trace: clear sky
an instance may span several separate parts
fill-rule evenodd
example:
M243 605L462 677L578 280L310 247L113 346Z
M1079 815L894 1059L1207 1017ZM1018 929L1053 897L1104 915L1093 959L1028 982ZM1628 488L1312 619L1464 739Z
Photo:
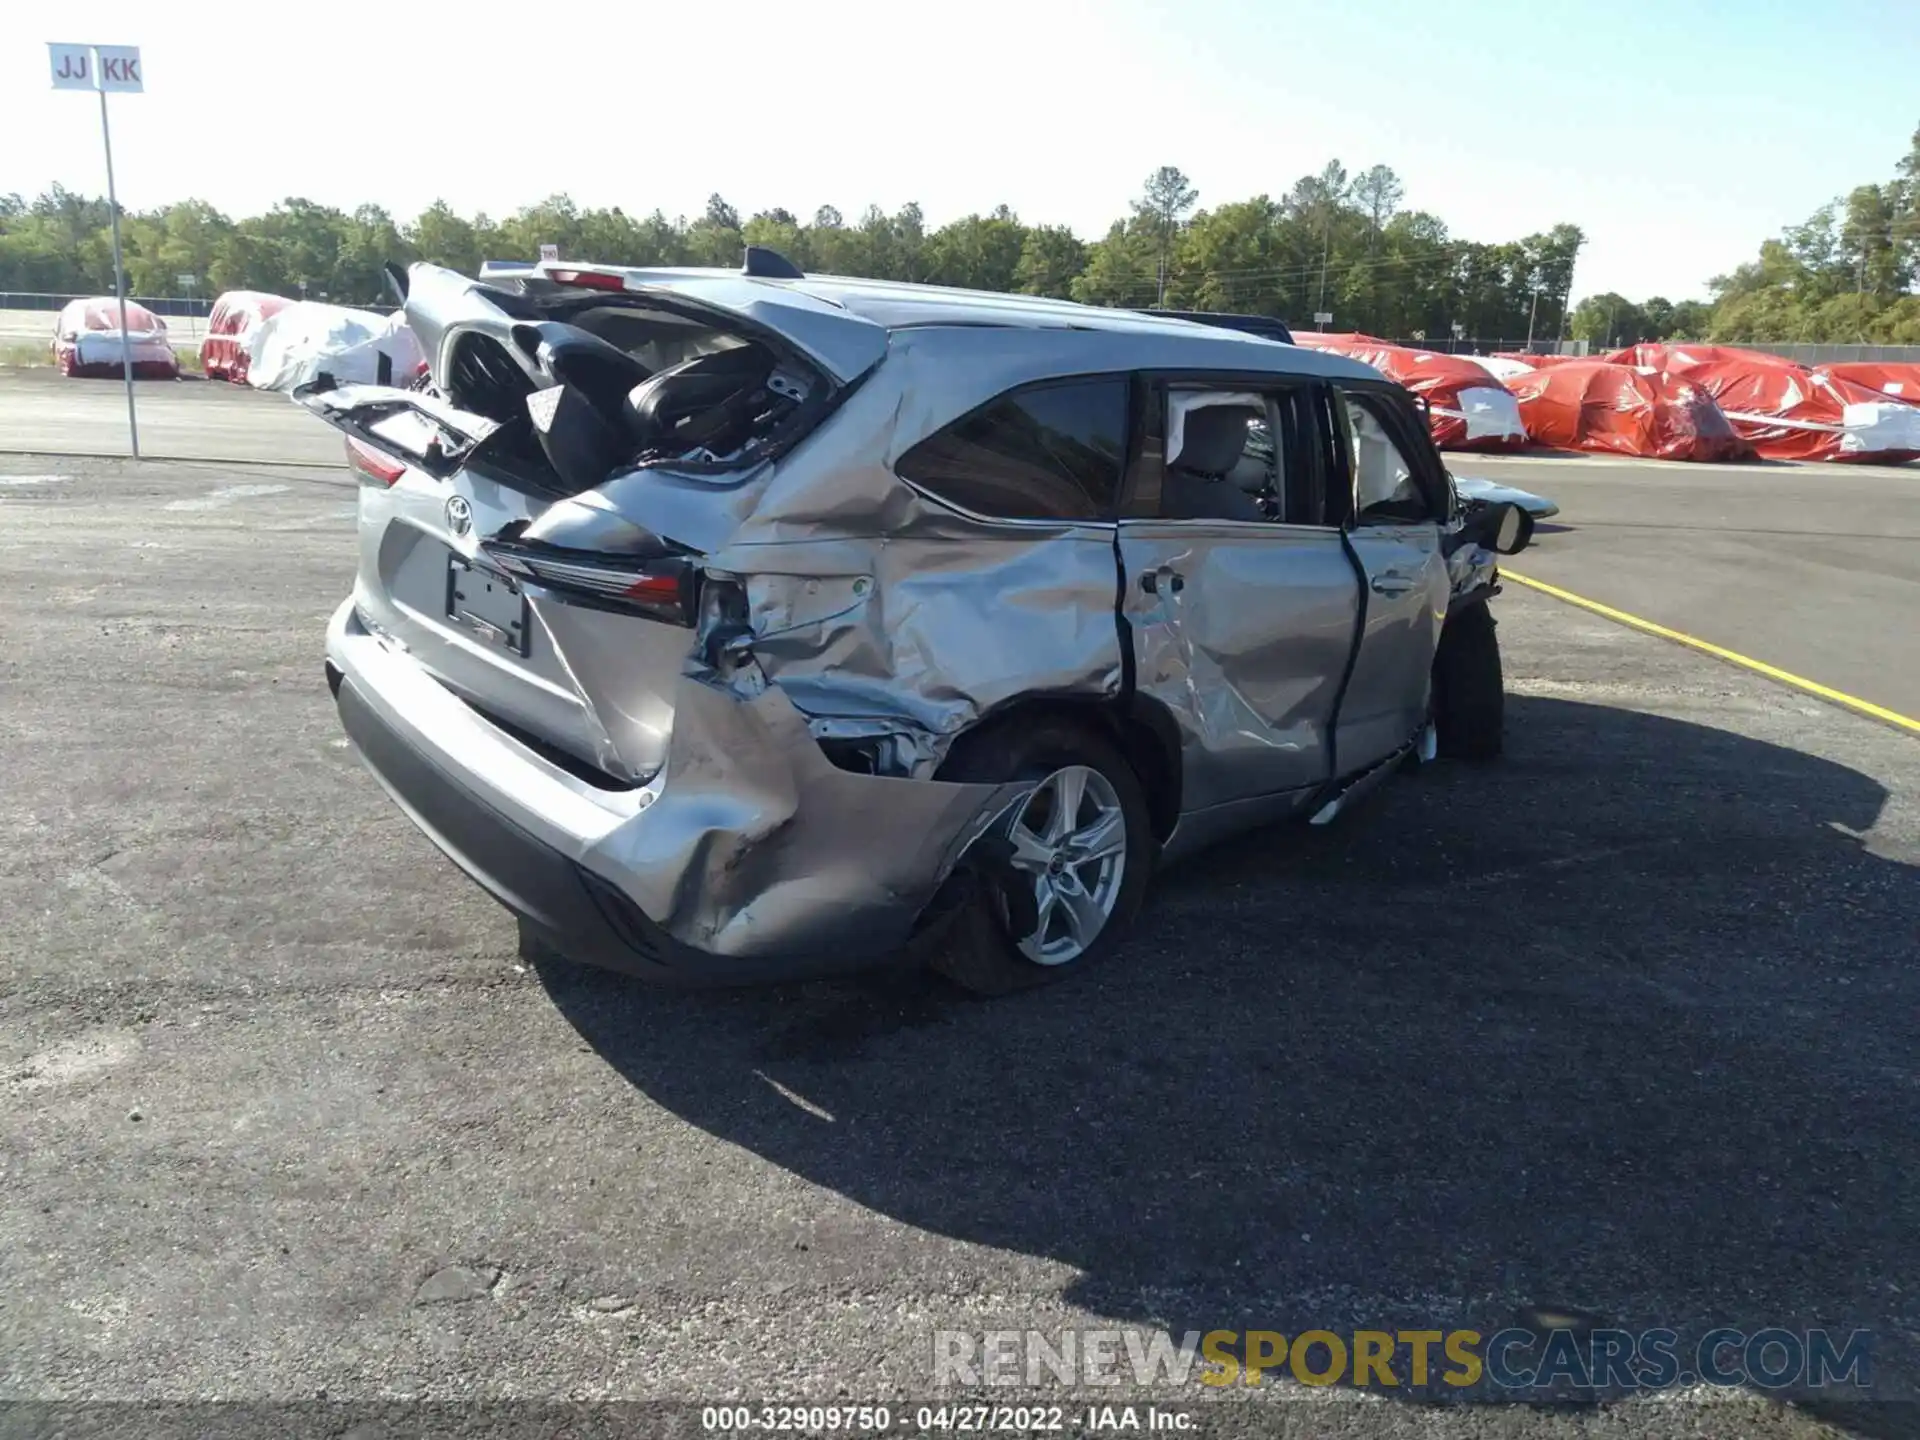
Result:
M722 0L693 3L257 3L79 0L11 14L0 49L0 191L105 190L96 112L90 96L51 91L44 41L141 45L148 93L112 101L120 198L140 208L194 195L241 215L293 194L348 208L372 200L406 219L435 198L498 215L560 190L586 205L697 214L716 190L742 211L921 203L931 224L1007 202L1028 222L1059 222L1095 238L1160 163L1184 168L1207 205L1285 189L1335 156L1353 170L1384 161L1404 178L1408 205L1438 213L1457 237L1500 241L1569 220L1587 232L1574 290L1689 298L1779 230L1855 184L1886 179L1920 120L1920 0L974 0L970 3Z

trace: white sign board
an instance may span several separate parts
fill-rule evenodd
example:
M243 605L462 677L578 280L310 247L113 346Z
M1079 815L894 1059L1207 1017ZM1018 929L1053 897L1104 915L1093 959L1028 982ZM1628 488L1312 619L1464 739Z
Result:
M49 43L53 88L58 89L91 90L95 88L92 67L92 46Z
M50 61L53 88L69 90L103 90L109 92L143 92L143 84L138 46L98 46L64 43L49 43Z
M1334 318L1331 312L1316 312L1313 317L1315 324L1331 324Z
M557 262L560 258L558 244L542 244L539 248L539 258L542 263Z
M197 277L192 274L182 273L176 275L176 281L180 286L191 288L196 282Z
M97 67L101 89L106 91L137 93L144 92L139 48L131 46L99 46Z

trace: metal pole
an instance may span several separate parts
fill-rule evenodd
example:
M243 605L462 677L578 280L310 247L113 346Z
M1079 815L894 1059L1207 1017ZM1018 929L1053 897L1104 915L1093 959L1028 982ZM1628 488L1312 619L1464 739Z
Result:
M1580 242L1575 244L1569 262L1569 268L1562 296L1562 304L1555 348L1556 354L1560 351L1566 339L1571 296L1571 284L1577 263L1577 259L1580 246Z
M1529 324L1525 349L1530 352L1533 339L1540 290L1536 287L1532 293L1532 307L1530 311Z
M99 98L109 197L116 295L118 303L123 353L123 372L127 401L132 459L140 459L138 439L130 334L128 327L119 215L113 171L106 91L101 81L99 52L96 47L92 52L95 82Z
M1323 256L1319 279L1316 313L1325 313L1325 294L1328 266L1330 258L1330 240L1331 212L1326 218L1323 230ZM1316 329L1324 331L1324 324L1316 320Z

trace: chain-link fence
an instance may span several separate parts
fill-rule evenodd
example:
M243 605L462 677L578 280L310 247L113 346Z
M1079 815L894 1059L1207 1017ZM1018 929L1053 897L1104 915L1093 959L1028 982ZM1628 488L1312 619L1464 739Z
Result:
M155 297L128 295L129 302L140 304L156 315L171 318L205 318L210 312L215 296ZM46 311L56 313L76 298L93 298L74 295L39 292L0 292L0 310Z

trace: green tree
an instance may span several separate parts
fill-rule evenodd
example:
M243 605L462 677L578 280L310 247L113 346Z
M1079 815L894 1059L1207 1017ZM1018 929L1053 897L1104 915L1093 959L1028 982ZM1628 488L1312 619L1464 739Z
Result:
M1260 311L1268 308L1274 295L1274 276L1286 259L1280 227L1281 207L1266 195L1231 203L1197 214L1182 233L1174 264L1168 299L1180 308L1228 311Z
M1351 187L1352 199L1368 220L1370 253L1381 233L1397 211L1405 195L1405 187L1395 172L1386 165L1375 165L1356 176Z
M1026 232L1014 278L1016 287L1021 293L1071 299L1074 278L1086 267L1087 247L1065 226L1043 226L1030 227Z
M1085 269L1071 282L1071 297L1083 303L1129 308L1153 305L1157 294L1157 236L1151 223L1136 216L1134 222L1114 221L1106 237L1089 247Z
M1672 317L1661 338L1686 339L1705 339L1712 322L1712 307L1707 303L1696 300L1681 301L1673 307Z
M925 240L925 277L933 283L981 290L1010 292L1017 287L1017 273L1026 239L1026 229L1004 204L989 216L969 215L937 230Z
M1164 298L1174 249L1184 218L1197 203L1198 193L1183 172L1172 166L1161 166L1147 177L1142 197L1133 203L1136 217L1145 223L1152 238L1157 268L1157 298Z
M1657 338L1646 312L1633 302L1613 291L1584 298L1570 315L1571 338L1589 342L1597 348L1611 349Z
M804 270L813 270L808 234L790 211L780 208L757 213L742 226L743 244L769 248L783 255Z
M476 224L458 215L444 200L435 199L407 228L406 235L409 246L419 259L467 274L476 274L483 260L496 257L484 254Z

